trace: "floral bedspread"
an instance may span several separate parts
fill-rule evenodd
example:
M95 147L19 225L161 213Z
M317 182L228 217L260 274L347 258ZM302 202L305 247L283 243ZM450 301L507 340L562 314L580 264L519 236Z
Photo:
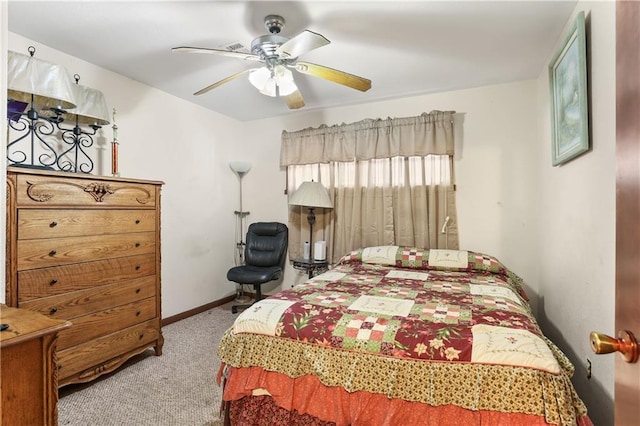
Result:
M236 369L254 369L281 374L292 379L312 375L326 386L337 386L349 392L365 391L403 400L425 403L435 407L450 404L472 410L489 410L540 415L550 424L575 424L575 420L587 412L569 381L574 369L566 357L542 334L531 312L519 278L492 256L469 251L447 250L426 250L407 247L386 246L361 249L344 256L333 269L302 284L258 302L238 316L232 328L225 333L217 351L224 365Z
M521 290L500 263L493 257L472 252L437 250L428 251L391 246L356 251L344 257L334 269L292 289L257 303L240 315L234 326L234 331L272 335L326 347L365 352L393 357L445 361L458 361L526 366L558 374L560 367L534 320ZM437 267L434 252L444 258L463 256L462 263L457 266L447 263Z

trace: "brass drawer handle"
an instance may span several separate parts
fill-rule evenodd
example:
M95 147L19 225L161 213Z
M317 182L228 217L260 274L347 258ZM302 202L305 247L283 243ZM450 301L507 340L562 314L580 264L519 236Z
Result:
M54 256L58 253L57 252L56 250L52 250L49 252L49 256Z
M50 285L54 285L58 283L58 280L57 279L53 279L50 281Z
M52 307L50 310L50 314L54 314L57 313L58 309L57 307Z
M52 228L57 226L58 223L56 221L52 221L54 222L51 222L49 226Z

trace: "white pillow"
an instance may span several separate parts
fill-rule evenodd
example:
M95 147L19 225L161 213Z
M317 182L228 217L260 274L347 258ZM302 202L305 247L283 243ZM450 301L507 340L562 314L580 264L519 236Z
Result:
M468 268L468 251L458 250L430 249L428 262L430 267L464 268Z
M375 247L368 247L363 249L362 256L362 262L365 263L375 264L392 265L396 265L396 255L400 246L377 246Z

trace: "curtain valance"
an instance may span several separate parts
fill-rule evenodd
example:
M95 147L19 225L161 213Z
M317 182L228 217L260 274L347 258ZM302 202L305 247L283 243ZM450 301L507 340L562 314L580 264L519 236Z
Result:
M323 125L317 128L310 128L292 132L283 131L280 162L281 166L335 162L348 162L356 160L365 160L403 156L454 155L453 124L453 111L433 111L415 117L376 119L367 119L354 123L329 126Z

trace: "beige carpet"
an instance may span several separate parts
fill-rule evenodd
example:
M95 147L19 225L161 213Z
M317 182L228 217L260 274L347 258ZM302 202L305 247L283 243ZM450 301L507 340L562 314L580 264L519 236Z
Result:
M150 349L129 361L116 371L88 384L61 387L58 408L60 425L85 426L127 426L131 425L190 426L204 426L221 425L219 414L221 391L215 380L220 363L215 351L224 331L231 325L236 316L231 313L231 303L163 327L165 342L162 356L156 357Z

